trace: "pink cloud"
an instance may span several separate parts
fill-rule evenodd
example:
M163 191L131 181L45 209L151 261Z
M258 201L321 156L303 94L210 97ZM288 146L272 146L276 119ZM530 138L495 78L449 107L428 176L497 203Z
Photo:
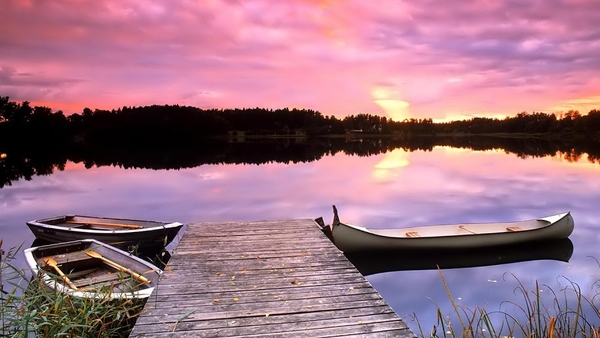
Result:
M520 111L547 110L598 95L600 88L597 80L600 70L600 35L596 27L600 14L600 6L595 1L523 2L505 1L494 2L475 0L456 3L434 0L404 4L391 0L370 3L359 1L229 1L175 2L154 0L80 2L67 0L31 1L6 0L0 13L3 33L0 37L0 95L9 95L12 99L51 103L53 108L79 112L83 107L114 108L126 105L177 103L209 108L250 107L305 107L340 116L365 112L385 115L386 109L376 103L373 93L385 89L390 108L402 106L392 102L408 102L405 114L415 117L442 118L449 115L515 114Z

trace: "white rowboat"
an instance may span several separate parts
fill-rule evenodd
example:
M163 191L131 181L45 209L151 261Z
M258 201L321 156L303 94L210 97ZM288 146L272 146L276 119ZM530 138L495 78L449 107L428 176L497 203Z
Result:
M57 291L81 298L141 299L148 298L151 294L162 272L158 267L129 253L101 242L91 239L82 240L39 246L24 250L26 261L33 273L41 279L46 286Z

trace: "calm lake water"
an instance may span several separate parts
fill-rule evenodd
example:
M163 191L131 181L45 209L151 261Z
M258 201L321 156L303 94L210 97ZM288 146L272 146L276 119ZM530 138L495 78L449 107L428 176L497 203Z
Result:
M600 220L600 165L588 162L584 157L575 163L556 157L531 158L523 159L500 150L481 152L436 146L431 152L395 150L381 155L362 157L337 154L312 162L294 164L238 165L205 165L189 169L169 170L124 169L116 167L94 167L87 170L83 164L68 162L65 169L48 176L36 176L30 181L18 181L0 190L0 235L4 240L4 248L20 246L29 247L34 239L24 222L33 219L71 213L184 222L271 220L323 217L328 224L332 218L331 204L337 205L343 222L374 227L392 227L433 224L525 220L570 210L575 220L575 232L570 236L574 249L569 262L545 259L481 267L447 269L442 272L456 302L469 308L484 307L489 311L501 310L503 301L521 302L523 297L515 290L521 282L529 291L535 290L535 282L539 281L540 293L550 295L549 287L560 295L571 280L580 286L583 294L590 297L598 292L595 282L600 279L600 268L594 258L600 258ZM437 303L445 316L453 312L438 270L416 270L387 272L369 275L368 279L400 316L417 332L417 325L411 318L415 313L427 332L435 322ZM419 261L418 255L402 258L410 262Z

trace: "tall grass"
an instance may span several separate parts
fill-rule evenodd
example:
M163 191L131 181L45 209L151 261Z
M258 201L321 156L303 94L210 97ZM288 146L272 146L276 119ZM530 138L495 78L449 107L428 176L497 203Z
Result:
M1 241L0 239L0 337L128 337L133 324L143 308L143 303L138 300L124 299L111 299L108 294L98 291L99 298L79 298L70 296L43 285L40 278L28 278L27 273L13 264L15 253L20 251L18 247L2 254Z
M452 307L453 315L444 315L440 307L436 303L436 322L429 332L424 329L414 313L412 317L417 323L419 337L434 337L489 338L510 337L543 338L570 338L581 337L600 338L600 280L594 283L594 295L589 298L584 296L579 285L565 277L561 277L566 281L566 286L557 292L546 285L542 286L550 291L551 296L542 298L540 286L536 280L534 291L529 290L515 275L509 275L516 280L518 285L515 289L515 293L520 297L520 301L506 301L502 303L499 310L491 311L478 307L472 308L457 305L441 270L438 268L439 273Z

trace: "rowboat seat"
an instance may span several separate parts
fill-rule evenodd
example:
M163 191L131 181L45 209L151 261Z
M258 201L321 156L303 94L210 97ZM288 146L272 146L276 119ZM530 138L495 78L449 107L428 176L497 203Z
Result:
M417 231L410 231L406 232L406 234L407 237L412 237L412 238L416 237L420 237Z
M93 285L100 285L108 283L118 283L123 280L131 278L130 276L124 273L120 272L113 273L108 273L102 274L97 276L89 277L84 276L83 278L75 279L73 280L74 284L78 287Z
M66 223L58 223L56 224L51 224L54 225L69 228L86 228L87 226L86 224L82 224Z
M81 251L74 251L76 252L72 252L53 256L59 265L78 262L85 262L87 265L87 262L92 261L94 259L85 254L85 252ZM43 257L39 260L43 262Z
M507 227L506 230L510 232L515 232L523 230L519 227Z

